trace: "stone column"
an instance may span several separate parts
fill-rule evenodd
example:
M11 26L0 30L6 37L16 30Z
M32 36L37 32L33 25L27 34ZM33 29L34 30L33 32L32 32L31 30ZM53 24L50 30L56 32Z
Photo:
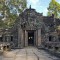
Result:
M41 29L39 29L38 32L38 47L42 46L41 45Z
M34 30L34 47L36 44L36 32Z
M10 44L11 38L10 40L10 35L5 36L7 37L7 42L9 42Z
M20 48L21 44L21 30L22 29L18 28L18 48Z
M28 33L25 29L25 46L28 46Z
M5 35L3 35L3 42L5 42Z
M18 28L18 48L23 48L24 46L24 31L20 28Z
M24 32L25 31L21 30L21 47L24 47Z
M35 34L36 32L36 46L38 46L38 31L36 30Z

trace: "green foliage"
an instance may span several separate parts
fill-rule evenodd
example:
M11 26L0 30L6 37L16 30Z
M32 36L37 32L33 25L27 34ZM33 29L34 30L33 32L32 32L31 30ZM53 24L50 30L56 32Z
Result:
M52 16L50 15L54 14L55 18L60 18L59 14L60 16L60 5L57 1L56 3L56 0L51 0L51 1L48 8L48 16Z
M10 4L16 7L19 11L19 12L23 11L24 8L26 8L26 0L10 0ZM21 8L19 8L20 5Z
M3 28L9 28L12 27L16 19L19 16L17 14L10 13L10 9L11 7L10 6L12 6L15 7L18 10L18 12L22 12L26 8L26 0L10 0L10 1L7 1L8 5L6 5L6 0L0 0L0 12L3 15L3 18L2 17L0 17L0 28L4 27ZM19 8L21 6L21 8ZM2 19L4 19L3 21ZM9 7L10 7L10 8ZM5 18L5 19L4 18Z

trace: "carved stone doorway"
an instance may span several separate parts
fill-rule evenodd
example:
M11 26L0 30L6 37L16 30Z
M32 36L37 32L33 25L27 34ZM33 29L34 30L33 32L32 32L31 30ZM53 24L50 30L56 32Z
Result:
M28 31L28 46L34 46L34 31Z

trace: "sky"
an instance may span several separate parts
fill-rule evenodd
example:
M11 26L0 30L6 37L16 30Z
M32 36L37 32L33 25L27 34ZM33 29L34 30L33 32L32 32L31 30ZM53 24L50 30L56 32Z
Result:
M27 7L29 8L31 4L31 6L32 8L36 9L37 12L42 13L43 13L44 16L46 16L48 11L47 9L51 0L27 0ZM56 0L56 1L60 3L60 0Z

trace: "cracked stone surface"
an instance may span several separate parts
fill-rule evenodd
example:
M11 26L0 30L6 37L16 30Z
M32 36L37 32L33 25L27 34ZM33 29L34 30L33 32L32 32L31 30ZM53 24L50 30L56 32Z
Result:
M4 52L3 56L0 56L0 60L60 60L60 58L58 58L55 56L51 55L43 50L38 50L37 48L33 47L26 47L22 49L16 49L8 52Z

